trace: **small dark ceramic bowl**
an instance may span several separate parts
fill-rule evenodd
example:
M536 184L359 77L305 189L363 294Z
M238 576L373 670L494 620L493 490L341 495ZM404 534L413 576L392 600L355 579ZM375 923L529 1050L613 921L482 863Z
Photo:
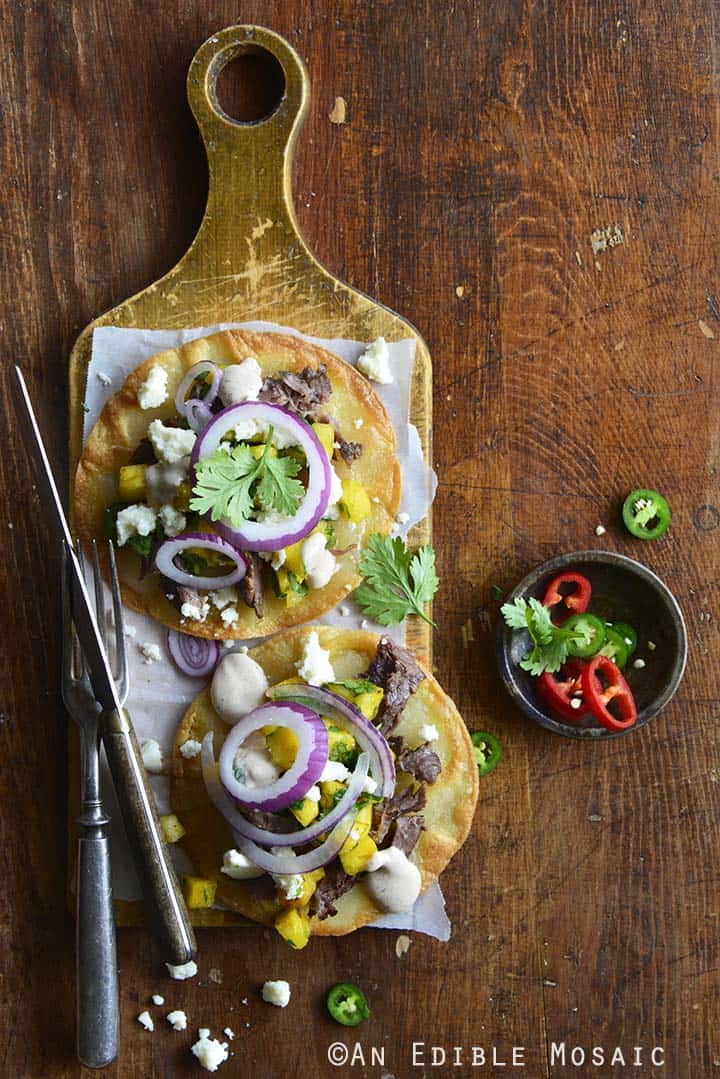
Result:
M567 571L576 571L588 578L593 588L589 611L610 622L626 622L634 627L638 636L637 649L623 671L637 703L638 719L627 731L611 732L588 716L572 723L552 715L536 691L534 678L518 665L530 646L529 634L510 629L500 616L496 635L498 665L504 682L514 702L532 719L554 733L582 739L603 740L632 732L643 726L669 702L682 679L687 659L687 636L684 618L677 602L667 587L651 570L631 558L615 553L596 550L587 550L562 555L532 570L506 598L509 602L519 596L543 598L547 585L554 576ZM633 661L641 657L647 666L636 670ZM647 648L648 640L656 645L654 652Z

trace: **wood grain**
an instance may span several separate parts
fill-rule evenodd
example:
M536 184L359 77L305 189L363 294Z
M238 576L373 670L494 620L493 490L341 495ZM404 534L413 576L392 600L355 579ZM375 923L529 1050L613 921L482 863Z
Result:
M269 25L293 42L308 66L314 96L296 157L294 186L299 223L311 249L341 277L407 316L423 333L434 359L435 463L441 478L434 528L444 582L437 604L436 672L472 725L497 731L504 744L504 763L483 785L474 834L444 878L455 934L448 946L417 938L404 958L395 959L395 934L367 931L294 954L264 931L201 930L200 978L171 984L150 939L140 929L120 933L123 1057L107 1074L125 1078L198 1074L187 1048L198 1025L236 1029L235 1057L223 1074L261 1076L412 1075L411 1044L525 1046L525 1076L563 1075L550 1065L550 1044L666 1046L666 1066L635 1072L688 1079L714 1074L720 1055L717 846L720 765L718 655L719 408L718 12L710 0L648 4L486 2L264 3L4 3L2 50L3 353L25 365L56 460L64 462L66 365L73 339L93 317L160 276L183 255L198 228L206 198L201 147L183 97L187 63L208 34L238 20ZM66 724L58 700L57 564L46 543L23 452L9 437L0 461L3 490L5 660L0 677L3 890L0 904L2 1073L15 1077L74 1077L72 927L63 907ZM566 743L532 727L509 707L493 665L491 584L509 587L528 567L562 550L596 543L641 557L674 588L688 618L691 646L688 674L674 703L642 732L602 747ZM330 1041L355 1042L323 1015L323 992L341 977L366 988L374 1015L357 1033L363 1047L385 1045L385 1067L332 1068L325 1057ZM676 512L666 539L643 547L624 536L616 517L620 497L638 483L662 488ZM144 1033L134 1019L155 990L188 1013L191 1031ZM266 977L288 977L295 995L285 1012L261 1004L257 989ZM594 252L591 235L619 225L623 243ZM348 103L344 126L327 119L338 95ZM7 380L2 404L10 434L15 428ZM489 1067L476 1073L508 1076L510 1068Z

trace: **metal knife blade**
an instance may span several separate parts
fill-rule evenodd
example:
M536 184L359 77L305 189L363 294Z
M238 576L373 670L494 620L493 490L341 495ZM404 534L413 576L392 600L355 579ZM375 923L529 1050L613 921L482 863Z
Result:
M71 588L71 603L74 623L88 669L95 697L105 710L121 709L108 659L97 624L94 608L89 596L81 566L76 553L65 513L22 371L18 365L14 365L22 408L21 414L27 422L31 438L28 444L29 455L35 466L45 495L45 503L51 512L67 548Z

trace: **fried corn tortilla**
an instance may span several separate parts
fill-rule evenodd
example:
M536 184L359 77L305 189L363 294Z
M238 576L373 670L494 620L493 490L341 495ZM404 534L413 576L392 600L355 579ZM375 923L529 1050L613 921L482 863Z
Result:
M428 671L425 678L409 700L394 731L412 743L423 724L435 724L440 735L436 748L443 766L438 781L426 787L425 827L411 857L421 872L423 891L432 884L465 840L472 821L478 795L478 772L468 731L455 705ZM179 749L190 738L201 742L207 731L214 731L214 751L217 759L228 728L212 707L209 689L203 690L191 704L178 726L173 755L171 799L173 810L187 831L181 843L193 862L196 874L217 882L217 900L246 917L271 926L282 907L276 899L270 877L237 881L220 872L224 852L235 846L231 831L207 796L201 772L200 757L185 759ZM321 626L312 628L318 632L321 646L328 650L337 679L356 678L367 669L374 656L379 639L372 633ZM312 935L343 935L371 922L384 913L371 898L360 877L352 889L336 901L337 915L321 920L313 916L310 921ZM296 675L296 663L301 659L309 628L298 628L255 647L249 653L263 668L271 685Z
M140 579L140 556L122 548L117 551L123 601L133 610L149 614L167 626L201 637L245 639L271 635L282 629L315 619L334 606L361 582L358 566L363 536L374 532L389 533L400 504L401 482L395 432L384 405L367 380L350 365L328 351L291 336L242 330L222 331L160 353L141 364L128 377L120 391L107 402L83 450L75 476L72 505L73 522L76 533L84 543L102 539L104 509L118 501L118 474L121 466L127 465L153 419L167 420L176 415L174 396L184 374L200 360L210 360L220 366L240 363L250 355L256 358L265 377L325 364L333 391L325 408L345 436L362 442L362 455L350 466L337 459L332 463L341 479L354 478L364 486L371 500L371 515L355 527L342 516L334 522L338 550L351 548L337 558L337 570L325 587L311 590L302 600L290 607L266 585L263 617L259 620L252 609L238 602L239 620L228 628L214 608L203 622L184 619L160 590L157 573ZM168 399L160 408L141 410L137 397L138 390L154 366L162 366L168 373Z

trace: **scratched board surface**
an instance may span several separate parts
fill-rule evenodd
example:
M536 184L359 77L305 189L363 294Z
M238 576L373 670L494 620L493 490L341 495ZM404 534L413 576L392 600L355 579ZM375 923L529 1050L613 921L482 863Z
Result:
M250 0L241 4L11 4L4 0L2 54L3 267L6 296L0 332L6 358L23 358L56 461L66 455L65 370L76 335L93 316L167 271L191 244L206 205L201 144L183 98L187 68L200 42L235 19L268 25L289 39L307 63L313 94L293 173L297 215L309 247L341 277L405 314L424 331L434 360L434 463L441 477L433 528L443 586L435 604L435 671L472 726L500 735L504 760L483 785L473 835L442 879L455 932L447 946L418 937L399 959L395 934L366 931L293 954L264 932L201 929L199 978L176 984L164 977L158 947L142 929L120 932L123 1057L107 1074L124 1078L199 1074L188 1050L198 1025L235 1029L234 1056L219 1074L311 1078L424 1074L412 1065L412 1041L425 1041L425 1073L431 1045L481 1047L505 1063L523 1046L525 1069L458 1067L458 1075L622 1075L706 1079L720 1062L717 823L720 806L718 549L720 420L717 370L720 341L718 8L708 0L673 4L464 0L448 5ZM47 548L22 449L9 437L0 460L6 562L0 731L7 767L1 770L1 1074L59 1079L81 1074L73 1058L73 945L64 902L66 720L58 701L57 559ZM640 557L673 587L689 623L688 673L673 704L641 732L600 747L566 742L532 726L512 709L498 681L492 650L493 584L508 590L530 567L563 550L598 545ZM637 484L661 488L674 508L673 525L663 540L642 547L617 524L620 497ZM552 1045L645 1047L643 1068L561 1068ZM346 1034L324 1014L323 993L338 979L356 982L368 993L372 1019ZM173 1033L157 1008L154 1035L135 1022L155 991L188 1013L189 1031ZM288 978L294 994L287 1010L263 1005L257 989L266 977ZM369 1057L365 1066L332 1067L327 1046L357 1040ZM329 121L338 96L348 103L343 125ZM666 1067L652 1067L647 1051L664 1045ZM8 432L15 426L7 391L1 405ZM598 229L623 242L592 247ZM370 1047L384 1048L384 1065L370 1064Z

